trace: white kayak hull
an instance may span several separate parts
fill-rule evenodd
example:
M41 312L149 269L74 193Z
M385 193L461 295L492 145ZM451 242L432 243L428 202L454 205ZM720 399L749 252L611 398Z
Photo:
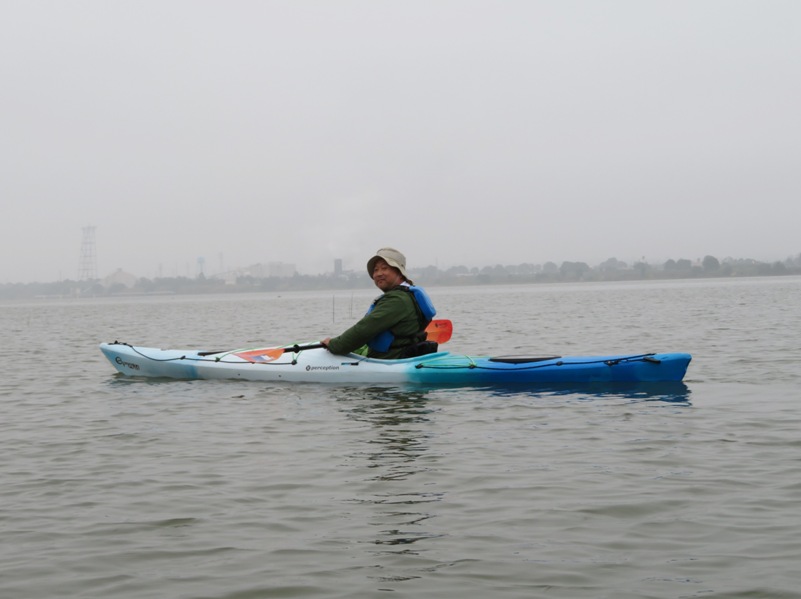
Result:
M282 381L295 383L384 384L414 384L438 386L487 386L523 384L528 385L611 382L657 382L682 381L692 357L685 353L658 353L536 358L532 357L474 357L444 352L400 360L376 360L353 354L342 356L332 354L324 349L289 350L276 359L271 358L276 348L246 349L212 353L195 350L173 350L134 346L123 343L102 343L99 348L119 373L129 376L191 380L200 379L233 379L255 381Z

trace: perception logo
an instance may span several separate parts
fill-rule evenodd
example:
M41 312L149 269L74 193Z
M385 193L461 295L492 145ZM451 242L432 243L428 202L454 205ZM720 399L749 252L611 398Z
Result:
M115 359L116 363L120 365L128 368L134 370L140 370L140 368L138 364L127 362L122 359L123 358L117 357Z

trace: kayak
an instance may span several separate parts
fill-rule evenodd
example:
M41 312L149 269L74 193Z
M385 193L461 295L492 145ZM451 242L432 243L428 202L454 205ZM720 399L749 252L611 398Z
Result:
M437 386L475 386L559 384L564 383L653 382L682 381L692 356L686 353L651 353L598 356L570 356L530 357L520 356L476 357L445 352L438 352L416 357L392 360L372 359L357 354L335 355L319 345L242 349L217 352L141 347L115 341L100 344L100 350L120 373L130 376L192 380L201 379L232 379L254 381L280 381L296 383L387 384L413 384Z

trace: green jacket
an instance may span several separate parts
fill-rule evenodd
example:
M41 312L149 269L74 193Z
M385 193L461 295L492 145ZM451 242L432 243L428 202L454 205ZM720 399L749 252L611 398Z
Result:
M389 330L395 337L388 351L382 352L369 351L368 356L372 358L391 359L399 358L407 347L425 339L425 323L421 322L421 318L412 293L395 288L384 293L376 302L372 310L351 327L338 336L330 339L328 347L332 353L344 355L360 348L382 332Z

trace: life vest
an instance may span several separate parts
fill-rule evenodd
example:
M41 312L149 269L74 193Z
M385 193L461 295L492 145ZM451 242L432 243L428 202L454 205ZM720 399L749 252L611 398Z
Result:
M411 293L413 300L421 325L421 331L428 325L436 314L436 311L430 298L423 288L412 285L402 285L397 288ZM378 352L385 352L389 350L392 343L395 339L395 335L390 330L386 330L376 336L367 343L368 347L373 351ZM382 297L378 297L370 306L367 312L368 315Z

